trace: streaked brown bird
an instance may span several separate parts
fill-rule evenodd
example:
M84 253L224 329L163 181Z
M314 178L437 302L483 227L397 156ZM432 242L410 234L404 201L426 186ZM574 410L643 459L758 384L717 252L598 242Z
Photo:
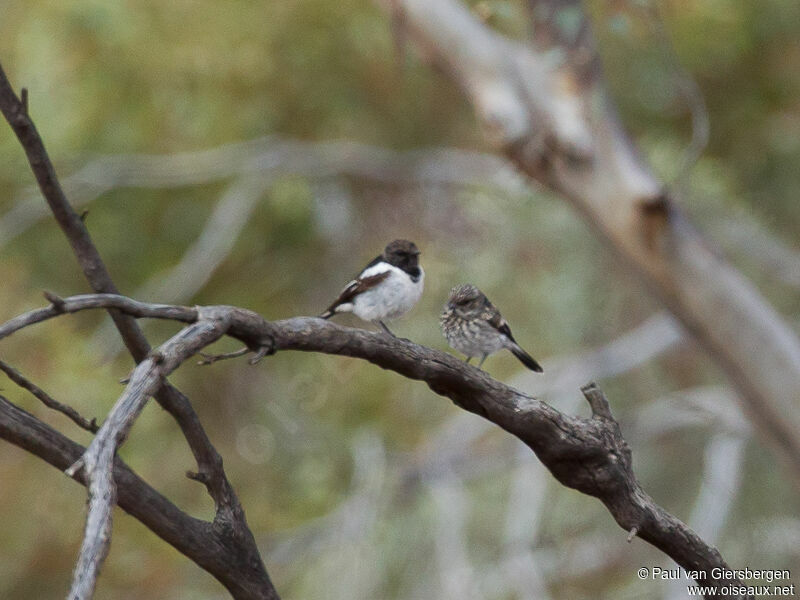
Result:
M466 362L475 357L480 357L479 368L488 356L502 349L508 349L528 368L536 372L543 372L542 366L524 350L516 342L506 321L499 311L479 289L471 284L463 284L453 288L440 318L442 331L450 346L466 356Z

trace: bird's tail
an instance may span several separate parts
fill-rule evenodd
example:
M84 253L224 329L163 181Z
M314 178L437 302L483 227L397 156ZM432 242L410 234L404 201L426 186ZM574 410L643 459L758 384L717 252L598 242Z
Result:
M539 373L544 372L542 368L536 360L534 359L518 345L514 344L510 349L513 354L517 358L528 368L534 371Z
M334 315L334 311L333 310L329 308L319 315L319 318L326 319L328 319Z

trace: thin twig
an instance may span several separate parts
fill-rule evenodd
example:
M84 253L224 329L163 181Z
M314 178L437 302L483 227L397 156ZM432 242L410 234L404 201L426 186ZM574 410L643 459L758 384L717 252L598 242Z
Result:
M636 526L632 527L627 538L627 542L630 543L632 542L638 532L638 528L639 527Z
M203 358L196 363L201 366L210 365L216 362L241 357L252 351L246 346L238 350L226 353L218 354L209 354L201 352L198 354Z
M590 405L594 417L608 419L613 419L608 401L594 382L592 382L582 387L581 390Z
M116 294L85 294L58 300L60 304L26 312L0 325L0 340L25 327L45 321L62 315L100 307L124 311L129 318L154 318L174 320L189 323L194 322L197 318L197 310L193 308L171 305L141 302Z
M41 401L44 405L65 415L80 427L94 433L98 432L98 426L94 418L89 420L79 414L75 409L56 400L29 380L18 371L5 362L0 359L0 369L15 383L22 388L27 390L34 396Z

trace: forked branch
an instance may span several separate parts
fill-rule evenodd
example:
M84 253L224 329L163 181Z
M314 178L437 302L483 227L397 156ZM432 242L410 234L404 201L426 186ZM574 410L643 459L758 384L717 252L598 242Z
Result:
M562 484L600 499L624 531L633 533L666 553L685 569L709 571L714 568L728 569L718 551L701 540L688 526L656 504L642 489L633 473L631 452L603 394L593 383L582 389L592 410L592 418L581 418L563 414L547 404L491 378L487 373L439 351L381 333L342 327L319 318L305 317L269 322L254 312L231 306L187 308L137 303L118 296L100 294L63 298L64 312L112 307L158 318L181 317L195 321L170 339L137 367L125 392L82 460L91 481L96 475L99 483L93 492L90 514L96 511L98 518L92 521L95 541L90 551L97 557L102 549L103 532L110 517L110 501L103 491L114 485L111 475L113 452L148 396L157 386L160 380L185 360L224 334L235 338L260 355L288 349L357 357L415 380L423 381L436 393L445 396L464 409L484 417L524 441ZM0 327L0 339L36 320L23 314Z
M201 479L215 504L217 527L210 531L208 544L221 544L238 559L222 568L218 562L205 563L216 569L209 571L238 598L259 600L277 598L277 594L267 573L246 520L243 508L223 469L221 457L209 439L197 415L187 397L171 385L162 382L154 392L157 401L178 423L197 463ZM18 98L0 65L0 110L22 145L41 191L57 222L66 236L89 283L95 292L116 294L118 291L82 219L70 205L59 182L43 142L30 116L26 90ZM139 363L149 357L150 345L132 315L109 306L109 313L125 344L135 361ZM70 600L86 600L91 596L94 583L80 582L77 570L72 587L82 589L84 594ZM57 298L49 310L62 310Z

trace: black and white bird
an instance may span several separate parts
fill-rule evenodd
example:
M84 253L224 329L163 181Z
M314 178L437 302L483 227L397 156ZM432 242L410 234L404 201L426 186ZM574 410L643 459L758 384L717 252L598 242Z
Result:
M393 241L386 246L382 254L371 261L354 280L347 284L339 296L319 317L327 319L339 312L351 312L361 319L380 325L389 335L394 335L386 326L385 321L396 319L409 311L421 297L424 281L424 272L419 263L420 252L414 243L403 239Z
M453 348L466 356L466 362L475 357L480 357L479 368L488 356L502 349L508 349L528 368L537 372L544 371L538 362L517 344L506 321L498 310L478 288L470 284L463 284L453 288L440 318L441 327L448 344Z

